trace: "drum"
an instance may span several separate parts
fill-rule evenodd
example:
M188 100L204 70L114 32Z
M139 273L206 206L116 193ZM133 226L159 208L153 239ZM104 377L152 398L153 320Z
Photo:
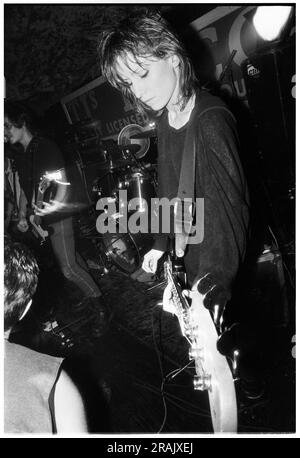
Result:
M137 198L137 205L133 208L128 207L127 212L128 221L133 214L138 213L144 213L149 208L148 218L151 219L151 198L156 196L155 189L151 177L139 171L133 172L131 169L131 173L125 173L122 177L120 173L117 177L118 185L108 196L109 202L115 205L114 213L109 216L115 224L116 231L101 233L101 237L103 248L108 259L121 270L130 274L134 272L140 267L144 254L151 249L153 242L153 236L149 233L138 232L133 234L126 226L122 215L124 211L121 207L122 202L119 199L118 191L123 190L127 190L127 203L129 204L132 199ZM106 200L101 203L104 209ZM148 228L151 224L148 220Z
M119 184L123 179L119 172L111 172L103 174L101 178L97 177L92 183L92 190L93 202L96 202L99 198L108 197L113 195L115 190L120 186Z
M156 194L152 179L141 172L136 172L125 176L125 179L119 183L119 189L127 190L127 201L129 205L131 199L138 198L137 205L132 210L140 212L144 212L148 207L150 210L151 202L151 198L156 197ZM129 210L131 209L129 206Z
M145 129L141 126L137 124L129 124L123 128L120 132L118 136L118 145L122 146L135 145L139 145L139 150L134 154L136 159L140 159L144 157L148 150L150 145L150 139L146 135L142 138L136 139L130 138L135 134L139 134L143 133Z
M130 274L136 271L140 267L144 254L151 249L153 242L153 237L149 234L143 234L141 233L133 234L128 231L125 233L120 233L118 229L116 233L109 233L109 232L102 234L102 242L106 256L116 266L122 271ZM120 216L116 215L115 220L118 228L122 227L123 232L126 232Z

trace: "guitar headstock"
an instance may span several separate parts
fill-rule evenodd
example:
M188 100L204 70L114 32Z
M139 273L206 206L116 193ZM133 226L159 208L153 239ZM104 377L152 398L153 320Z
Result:
M183 294L180 286L177 282L177 276L173 274L170 263L166 262L165 267L166 279L172 287L172 300L177 317L180 325L183 336L187 339L190 345L189 354L189 359L195 363L194 389L208 392L212 421L214 432L235 432L237 428L237 417L236 396L233 378L225 356L221 355L217 348L218 334L213 320L209 311L205 308L204 303L205 296L198 291L197 284L189 293L189 300L187 300Z
M207 310L203 307L203 297L196 291L191 291L191 304L188 313L189 334L188 337L190 341L189 358L195 362L195 370L196 374L194 377L194 388L202 391L211 389L211 371L210 364L211 356L207 340L209 338L207 326L205 326Z
M192 301L189 311L189 319L191 331L190 339L191 345L189 355L195 362L194 389L208 392L214 431L222 432L227 431L232 432L236 431L237 425L237 417L236 398L234 382L231 371L226 358L217 349L218 334L213 320L209 312L203 304L205 296L196 291L191 291Z

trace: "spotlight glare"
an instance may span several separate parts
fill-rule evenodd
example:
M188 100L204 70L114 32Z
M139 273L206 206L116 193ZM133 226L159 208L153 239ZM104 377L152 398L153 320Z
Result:
M272 41L279 37L284 27L287 22L291 12L292 8L291 6L258 6L253 19L253 23L255 28L257 32L263 39L268 41Z

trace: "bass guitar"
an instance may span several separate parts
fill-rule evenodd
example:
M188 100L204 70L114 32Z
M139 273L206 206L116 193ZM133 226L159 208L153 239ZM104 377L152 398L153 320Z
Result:
M183 293L185 278L185 274L181 265L173 256L173 260L171 257L165 262L165 274L171 294L171 301L174 307L180 326L183 335L188 341L190 345L189 356L195 364L194 389L208 392L212 424L214 432L229 432L233 433L237 431L237 407L235 386L231 370L226 357L217 351L217 344L219 337L213 320L209 311L203 304L204 296L200 294L197 288L198 282L190 293L189 299Z

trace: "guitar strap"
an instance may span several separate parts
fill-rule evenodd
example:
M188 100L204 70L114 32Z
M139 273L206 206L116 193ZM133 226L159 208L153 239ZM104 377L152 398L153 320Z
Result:
M182 159L178 191L177 195L178 199L174 209L175 219L175 252L178 257L183 257L192 226L194 213L195 191L196 158L196 148L195 141L196 143L195 135L191 132L192 128L191 127L193 123L190 124L187 130L184 145L184 149Z
M182 161L180 175L178 190L177 194L180 199L189 198L194 200L195 196L195 174L196 156L195 135L191 131L191 126L189 126L187 130L185 139L183 156L182 157Z
M195 195L196 167L197 158L196 157L196 144L197 140L201 134L201 122L200 118L202 115L216 106L212 106L210 100L203 96L200 100L196 97L196 103L198 102L198 106L196 105L191 115L187 129L184 145L181 166L180 176L177 195L178 199L178 203L175 207L175 248L177 256L182 257L184 254L188 240L192 227L195 210L195 204L196 200Z
M196 143L199 132L201 129L200 117L205 113L213 108L217 106L212 106L210 98L206 98L205 93L201 95L197 94L196 99L195 106L190 118L187 129L184 145L184 149L182 157L181 168L178 190L178 194L179 199L190 198L195 199L195 184L196 162Z

